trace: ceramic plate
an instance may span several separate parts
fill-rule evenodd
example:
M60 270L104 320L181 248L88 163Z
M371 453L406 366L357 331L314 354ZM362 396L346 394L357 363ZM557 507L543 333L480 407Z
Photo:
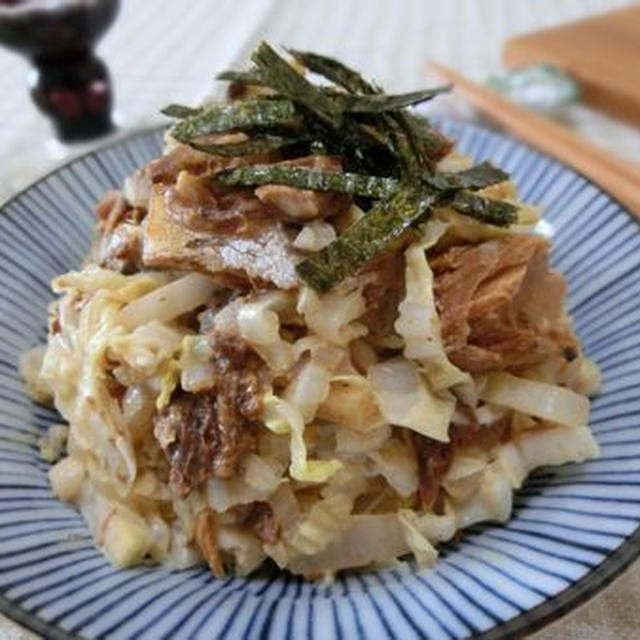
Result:
M26 397L15 367L21 351L44 339L50 278L80 264L93 236L93 205L107 189L117 186L128 173L160 152L162 135L158 130L140 133L67 164L22 192L0 209L0 611L49 638L171 639L352 640L479 638L510 638L542 626L601 589L639 554L640 516L640 236L636 222L614 200L575 172L511 139L472 125L446 122L444 131L457 139L459 149L479 160L488 158L512 173L524 200L543 205L546 229L554 238L553 265L568 277L570 310L587 353L602 367L603 391L593 404L592 427L603 453L598 460L537 473L517 495L513 517L505 526L476 526L459 542L442 546L442 558L433 570L418 573L411 567L373 572L349 573L330 585L308 583L285 574L266 572L250 578L214 579L205 567L180 572L154 567L123 571L113 570L92 544L88 531L77 512L53 499L47 481L48 465L39 458L36 438L60 418L54 412L34 404Z

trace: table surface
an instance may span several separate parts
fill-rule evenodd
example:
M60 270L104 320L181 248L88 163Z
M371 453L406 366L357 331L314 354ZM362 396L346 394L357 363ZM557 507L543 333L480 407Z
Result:
M431 58L456 68L477 81L500 69L500 52L503 41L510 36L631 4L630 0L453 0L283 0L191 0L187 3L162 0L123 0L117 21L98 46L98 53L110 67L114 84L116 113L123 132L163 122L157 110L169 102L194 103L217 90L212 79L216 71L242 64L251 48L262 38L281 45L314 50L344 59L390 90L407 90L428 86L431 81L426 66ZM49 124L36 111L24 87L29 66L26 61L0 48L0 145L0 202L66 158L87 148L66 149L52 142ZM593 601L534 636L535 640L637 640L640 617L637 608L631 605L640 595L640 565L634 567ZM566 110L566 123L585 137L640 164L640 131L579 105ZM0 639L7 640L32 639L36 637L0 615ZM464 116L470 112L455 99L440 100L439 111Z

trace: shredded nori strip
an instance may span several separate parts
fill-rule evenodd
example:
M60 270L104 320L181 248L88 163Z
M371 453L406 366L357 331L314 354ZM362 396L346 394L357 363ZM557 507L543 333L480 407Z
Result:
M419 142L427 157L432 161L436 161L447 155L452 148L452 141L430 125L429 121L425 118L405 113L404 117L410 125L414 136Z
M177 118L181 119L196 115L202 112L203 108L195 108L184 105L176 104L170 104L160 110L162 114L170 117Z
M208 144L193 142L189 142L190 146L200 151L216 155L228 157L238 157L251 154L264 153L303 142L308 141L308 137L300 136L301 137L290 136L290 137L265 134L263 135L256 135L244 141L236 143L220 144Z
M345 155L354 168L372 170L384 158L384 165L396 165L393 153L390 158L383 142L374 136L348 115L340 101L345 95L328 95L326 91L313 85L301 75L266 43L262 43L254 53L252 59L263 82L267 86L301 104L311 111L327 125L323 133L331 151ZM335 61L330 62L335 69L342 68L345 72L347 68ZM317 56L316 60L330 61L327 57Z
M295 104L288 100L264 100L254 99L218 106L212 106L195 115L180 120L172 129L171 133L178 141L187 142L204 135L234 130L250 129L257 127L301 127L302 119L298 113Z
M378 123L381 130L390 138L395 151L408 171L415 176L422 170L429 170L428 161L431 149L442 149L442 135L430 133L428 128L418 132L414 123L415 118L401 111L395 114L383 114ZM321 75L338 86L354 94L358 93L382 99L382 91L373 84L366 81L359 73L333 58L314 53L295 50L289 50L290 54L297 60L313 72ZM427 151L427 159L423 156ZM347 100L355 97L348 96ZM358 96L359 100L364 97Z
M372 94L379 93L380 89L367 81L357 72L339 61L327 56L311 52L301 51L293 49L287 49L291 56L313 72L324 77L328 80L352 93Z
M217 80L227 81L238 84L261 85L262 83L262 79L256 70L240 71L226 70L216 75Z
M334 241L315 255L302 261L296 265L296 270L302 279L319 291L327 291L346 277L354 274L374 256L385 250L411 226L429 214L430 206L437 201L438 195L434 190L403 186L389 199L376 203L367 214L348 228Z
M500 169L485 161L468 169L457 172L443 172L430 176L425 180L434 188L444 190L471 189L481 189L492 185L497 184L509 179L509 175Z
M404 163L414 175L422 169L428 171L430 159L438 159L447 153L451 146L445 137L430 128L426 120L399 111L395 114L384 114L379 123L384 132L388 134L393 141L396 152L403 158ZM373 84L365 80L359 73L340 62L332 58L311 52L306 52L292 49L288 51L294 58L313 72L321 75L338 86L350 92L368 95L381 94L381 90Z
M319 89L300 74L270 46L266 42L262 42L253 53L251 57L264 84L272 88L282 95L302 105L324 122L337 130L343 122L342 112L338 105Z
M436 96L451 90L452 84L431 89L412 92L401 94L385 94L381 93L372 95L336 94L334 99L344 111L355 113L381 113L389 111L393 111L424 102L432 99Z
M321 75L331 82L353 94L362 94L381 99L383 94L379 88L365 80L359 73L333 58L310 52L304 52L296 50L289 50L290 54L297 60L313 72ZM394 150L405 169L415 177L420 171L428 168L420 146L419 139L411 123L403 112L397 112L401 115L384 113L377 123L382 132L389 137ZM346 98L342 96L338 99L353 99L357 97L349 94ZM365 96L356 96L360 99Z
M215 180L226 185L253 186L271 184L285 185L301 189L307 189L321 191L335 191L370 198L385 199L391 196L399 188L399 182L392 178L362 175L346 172L325 171L321 170L279 165L253 165L221 171L214 176Z
M507 226L516 222L517 218L518 207L508 202L487 198L464 191L457 191L453 196L449 204L453 208L457 211L482 222L498 226Z

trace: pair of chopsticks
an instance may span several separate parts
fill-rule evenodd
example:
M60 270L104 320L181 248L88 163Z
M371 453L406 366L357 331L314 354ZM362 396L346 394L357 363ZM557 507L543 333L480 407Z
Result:
M454 90L462 94L477 108L532 146L571 166L615 197L633 213L636 217L640 218L640 167L594 145L581 138L568 129L515 104L496 93L469 80L456 71L432 61L431 66L444 80L454 83Z

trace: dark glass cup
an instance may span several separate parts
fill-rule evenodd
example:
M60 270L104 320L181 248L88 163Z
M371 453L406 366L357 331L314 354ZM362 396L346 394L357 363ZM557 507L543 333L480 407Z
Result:
M52 120L58 138L65 142L91 139L111 132L114 128L112 117L112 89L107 67L93 52L93 47L114 20L119 8L119 0L0 0L0 43L30 59L33 66L28 78L31 95L38 108Z

